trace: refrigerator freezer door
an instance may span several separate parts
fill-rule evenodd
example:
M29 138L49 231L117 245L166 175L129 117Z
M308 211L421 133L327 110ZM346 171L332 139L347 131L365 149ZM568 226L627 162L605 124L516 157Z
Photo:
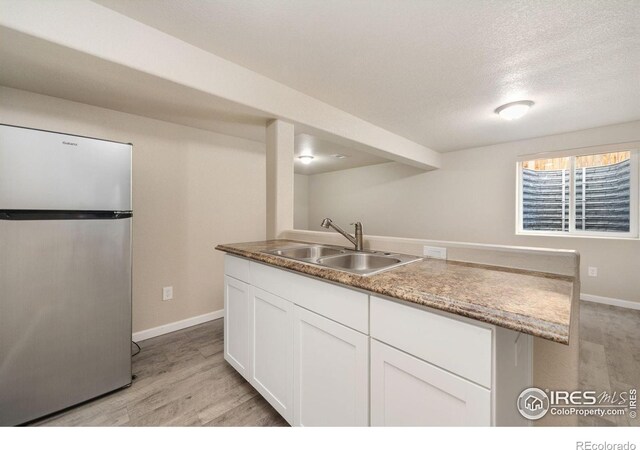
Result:
M124 211L131 210L131 145L4 125L0 125L0 209L85 210L105 210Z
M131 218L110 220L67 220L51 221L29 220L0 220L0 425L13 425L23 423L70 406L124 386L131 382L131 255L130 247Z

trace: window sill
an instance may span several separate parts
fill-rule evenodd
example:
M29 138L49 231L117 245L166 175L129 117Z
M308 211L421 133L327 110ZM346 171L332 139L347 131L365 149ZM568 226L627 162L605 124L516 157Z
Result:
M617 240L636 241L640 240L640 237L636 236L612 235L586 234L582 234L574 233L574 234L558 232L545 232L523 231L516 231L516 236L548 237L573 238L599 239L608 240Z

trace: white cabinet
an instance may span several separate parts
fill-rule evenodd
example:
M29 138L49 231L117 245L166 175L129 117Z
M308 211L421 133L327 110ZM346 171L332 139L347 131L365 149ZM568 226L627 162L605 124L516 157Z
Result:
M250 382L275 409L291 424L293 417L293 303L251 285L250 289L251 297L249 314L250 332L250 346L252 357Z
M369 358L368 335L353 328L368 332L368 296L364 293L343 288L306 277L227 255L225 261L225 358L290 424L312 426L367 426L369 422Z
M290 424L302 426L373 426L526 425L515 410L516 399L523 388L531 385L531 339L516 332L372 295L248 260L227 255L225 261L225 358Z
M298 426L368 426L369 369L368 352L368 336L305 309L294 306L294 387L295 415L294 424Z
M371 344L371 426L489 426L491 422L491 395L489 390L408 354L372 339Z
M229 276L225 276L224 281L224 305L225 309L224 324L224 356L226 361L230 364L242 375L247 378L250 372L249 322L250 300L249 290L250 286L243 282Z

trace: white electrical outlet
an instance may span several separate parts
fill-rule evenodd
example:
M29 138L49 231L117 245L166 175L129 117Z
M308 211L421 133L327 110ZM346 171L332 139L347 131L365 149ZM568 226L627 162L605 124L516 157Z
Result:
M423 246L423 256L430 258L441 259L447 259L447 249L442 247Z
M588 276L591 277L597 277L598 275L598 269L597 267L589 266L588 269Z
M171 286L167 287L163 287L162 292L162 300L165 301L172 300L173 298L173 287Z

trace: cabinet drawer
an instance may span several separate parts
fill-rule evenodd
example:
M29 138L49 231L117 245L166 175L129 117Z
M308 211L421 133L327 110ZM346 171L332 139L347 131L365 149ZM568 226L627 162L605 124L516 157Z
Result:
M492 333L490 329L480 327L407 305L384 299L371 296L371 336L376 339L467 379L491 389L492 341Z
M298 305L365 334L369 333L369 312L368 295L364 293L334 285L326 281L322 281L262 264L251 262L250 266L251 284L259 288L290 301Z
M248 283L250 282L250 263L248 260L226 254L225 253L224 262L224 267L225 275L229 276L241 281Z

